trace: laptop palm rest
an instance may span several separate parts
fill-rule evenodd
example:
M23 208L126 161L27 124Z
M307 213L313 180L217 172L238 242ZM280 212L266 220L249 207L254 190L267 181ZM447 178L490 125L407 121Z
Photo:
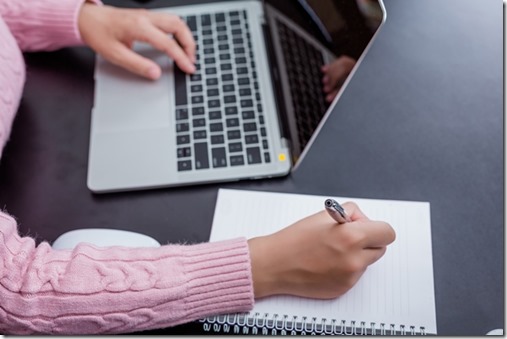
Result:
M100 114L95 115L93 123L94 133L115 132L170 127L170 118L171 96L167 94L173 92L173 83L170 76L172 72L172 62L168 56L162 52L147 48L146 45L139 44L135 47L136 51L159 64L163 70L161 78L155 81L143 78L108 62L101 58L97 57L97 69L101 70L96 72L96 93L95 110L100 110Z

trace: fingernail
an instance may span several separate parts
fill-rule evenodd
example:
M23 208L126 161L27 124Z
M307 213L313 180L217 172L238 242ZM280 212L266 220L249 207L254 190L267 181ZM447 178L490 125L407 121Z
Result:
M190 73L194 73L196 70L196 68L194 64L190 62L187 62L187 67Z
M147 75L149 78L154 80L159 78L160 76L160 69L156 67L150 67L147 72Z

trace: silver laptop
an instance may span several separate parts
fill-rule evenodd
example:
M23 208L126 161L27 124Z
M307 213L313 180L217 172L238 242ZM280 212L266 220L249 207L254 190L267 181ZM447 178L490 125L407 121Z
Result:
M378 0L258 0L224 2L157 9L180 15L192 30L197 43L197 72L189 76L178 69L166 55L145 44L136 44L133 49L162 65L163 73L158 81L145 80L97 57L95 76L95 97L92 117L88 174L88 188L96 193L273 177L286 175L301 162L347 82L331 103L327 102L323 91L321 66L331 62L341 55L349 55L357 61L351 74L359 64L385 17L384 5Z

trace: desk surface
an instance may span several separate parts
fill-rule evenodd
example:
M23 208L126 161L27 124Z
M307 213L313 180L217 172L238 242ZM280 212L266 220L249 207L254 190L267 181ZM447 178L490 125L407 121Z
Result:
M302 165L288 177L278 179L103 195L94 195L86 188L86 178L91 106L93 102L93 54L86 48L65 49L57 52L26 55L28 75L24 97L0 166L0 205L19 219L21 233L51 241L66 230L87 227L118 228L146 233L162 242L173 241L202 242L208 239L218 187L359 197L430 201L431 213L438 331L443 335L482 335L492 329L504 327L504 194L503 89L503 33L502 0L448 0L386 0L387 21L363 63L355 75ZM189 205L202 205L201 214L191 213ZM122 0L109 3L136 6L143 4ZM160 6L169 2L151 1L150 6Z

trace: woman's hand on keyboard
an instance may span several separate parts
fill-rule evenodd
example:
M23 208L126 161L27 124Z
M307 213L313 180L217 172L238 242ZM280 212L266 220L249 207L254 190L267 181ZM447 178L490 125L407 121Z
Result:
M192 35L187 25L180 17L170 14L150 11L142 9L124 9L107 6L102 6L89 3L84 3L81 8L78 21L79 30L83 41L98 53L111 62L141 76L151 79L158 79L161 74L160 66L155 62L136 53L132 50L132 46L135 41L139 41L147 43L170 56L182 70L192 74L195 70L195 55L196 45Z

